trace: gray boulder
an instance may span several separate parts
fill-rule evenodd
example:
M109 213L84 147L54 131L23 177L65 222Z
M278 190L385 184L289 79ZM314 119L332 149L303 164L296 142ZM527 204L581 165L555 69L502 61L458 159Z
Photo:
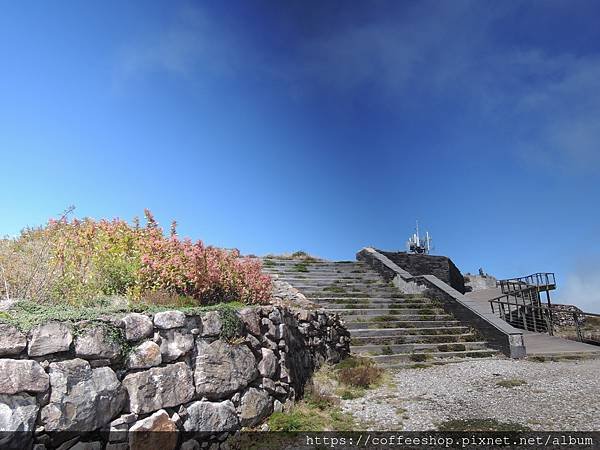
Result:
M110 330L105 326L89 326L82 329L76 339L75 346L76 355L83 358L94 359L115 359L120 355L121 347L110 334Z
M265 390L261 390L251 387L243 394L241 401L241 409L240 418L242 426L254 426L261 422L265 418L273 412L273 400L269 394Z
M277 358L272 350L265 348L261 348L262 358L258 365L258 369L260 374L264 377L270 378L274 378L277 370L278 364Z
M201 334L203 337L212 336L217 336L220 334L222 326L220 315L217 311L212 311L207 313L202 316L202 330Z
M50 379L51 393L48 405L42 408L41 415L41 421L47 431L91 431L101 427L108 423L122 411L126 401L126 394L115 373L108 367L104 367L93 369L87 361L79 359L50 363Z
M49 377L39 363L35 361L29 360L0 359L0 394L14 394L20 392L45 392L49 386Z
M91 442L79 442L69 449L70 450L102 450L102 443L98 441L93 441Z
M204 341L199 341L197 347L197 355L194 375L197 395L213 399L221 399L245 387L259 375L256 366L256 360L250 349L245 345L233 345L221 340L217 340L209 344Z
M157 367L141 372L130 374L125 377L123 384L129 393L130 411L139 414L149 413L163 408L176 406L190 401L194 396L194 388L191 371L185 363L181 362L163 367Z
M168 362L174 361L192 350L194 345L194 337L189 330L183 329L171 329L167 330L162 330L159 332L160 342L160 353L161 351L163 361Z
M0 395L0 431L33 431L35 428L35 422L39 408L36 402L36 397L25 394L18 394L16 395Z
M146 341L134 348L129 354L126 364L129 369L139 369L148 368L160 365L162 363L161 348L154 342L150 341Z
M36 327L31 331L28 350L29 356L41 356L54 353L68 351L73 339L70 329L66 324L58 322L50 322Z
M193 439L186 440L188 441L183 442L181 446L180 445L180 450L200 450L201 447L199 442L197 440Z
M13 355L19 354L25 349L27 342L26 336L15 327L9 324L4 323L0 323L0 335L3 339L0 339L0 356Z
M153 324L151 319L145 315L137 313L130 313L123 318L122 322L125 328L125 338L129 341L137 341L152 335L153 331Z
M172 450L176 448L178 439L177 428L176 424L170 419L166 411L161 409L149 416L136 422L129 430L129 450L144 450L151 449Z
M0 448L5 449L21 449L28 448L31 444L35 423L39 408L36 402L36 398L26 394L19 394L15 395L0 395Z
M158 328L164 329L168 329L182 327L185 325L185 314L180 311L167 311L163 312L155 313L154 320L154 325Z
M219 402L197 401L187 407L187 417L183 424L185 431L208 435L225 432L234 431L240 428L240 424L233 403L229 400Z
M260 318L255 309L251 308L243 308L239 313L240 319L244 324L246 328L252 335L256 336L260 336L261 334L260 326L261 324Z

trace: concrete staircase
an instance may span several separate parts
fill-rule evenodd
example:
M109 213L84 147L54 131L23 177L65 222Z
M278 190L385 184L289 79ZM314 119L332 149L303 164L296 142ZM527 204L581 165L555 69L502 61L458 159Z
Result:
M473 332L470 328L463 325L446 312L434 301L419 295L404 294L390 283L385 282L381 276L362 262L338 262L267 257L263 261L264 271L290 283L309 299L326 309L341 315L352 335L351 349L353 353L371 357L380 365L389 368L396 368L418 364L436 364L461 361L467 358L488 358L494 356L497 352L488 348Z

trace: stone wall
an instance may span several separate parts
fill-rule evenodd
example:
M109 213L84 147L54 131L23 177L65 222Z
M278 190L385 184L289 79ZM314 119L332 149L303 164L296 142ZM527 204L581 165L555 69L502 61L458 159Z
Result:
M154 448L169 449L182 444L188 449L197 448L203 440L216 447L232 433L244 427L254 427L301 395L306 381L324 361L337 362L349 353L349 334L337 317L319 311L280 305L249 307L238 312L213 311L199 315L187 315L180 311L169 311L152 314L131 313L123 317L105 317L101 321L73 323L53 322L40 325L25 335L8 323L0 323L0 431L18 431L0 435L0 448L56 448L124 450L148 448L148 439L152 436ZM173 431L150 435L150 431Z
M497 287L497 279L492 276L487 274L481 275L476 275L468 273L463 276L464 280L465 288L466 292L474 292L483 290L492 289Z
M403 252L388 252L377 250L380 253L384 255L400 267L414 276L425 275L433 275L448 284L461 293L465 294L465 283L462 275L460 271L448 257L419 254L415 254Z

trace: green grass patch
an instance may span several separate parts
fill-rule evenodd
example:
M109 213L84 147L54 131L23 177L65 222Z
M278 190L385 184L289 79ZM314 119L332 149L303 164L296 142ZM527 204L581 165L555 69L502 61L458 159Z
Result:
M298 272L304 272L302 273L309 272L309 271L308 267L306 263L296 263L292 268L293 271Z
M456 344L448 344L438 345L437 347L438 351L443 352L445 352L466 351L466 346L463 344L458 343Z
M381 355L390 355L394 354L392 347L388 345L381 347Z
M268 423L270 431L298 432L339 431L350 431L355 429L355 423L353 417L349 414L343 413L336 403L335 399L323 396L316 396L310 392L303 401L298 402L291 407L290 411L271 414Z
M337 293L345 293L346 291L347 290L342 287L333 285L324 288L323 291Z
M409 357L411 361L418 362L423 362L428 360L431 359L431 355L425 354L427 353L412 353Z
M227 315L229 311L236 311L248 306L238 302L223 303L206 306L191 306L151 305L138 303L117 302L99 299L95 305L85 306L76 306L68 303L47 305L25 300L18 302L0 316L0 321L12 324L25 333L38 325L53 321L69 322L73 323L83 321L102 321L102 318L111 317L121 317L130 312L151 313L172 310L179 310L189 315L198 315L211 311L220 311L223 319L223 314ZM224 328L229 329L228 324Z
M396 321L399 319L395 316L391 315L388 314L388 315L377 316L372 318L370 321L373 322L385 322Z

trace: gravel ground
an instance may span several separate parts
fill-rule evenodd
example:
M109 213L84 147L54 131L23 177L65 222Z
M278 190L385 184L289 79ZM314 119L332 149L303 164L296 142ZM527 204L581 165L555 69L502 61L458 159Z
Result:
M380 388L370 391L362 398L342 401L342 410L352 413L357 420L374 430L412 431L437 429L436 424L451 419L495 419L502 422L513 422L527 426L534 430L579 430L583 431L600 430L600 360L552 362L539 362L505 359L492 359L459 363L420 369L402 369L390 373L390 383ZM527 384L514 387L502 387L496 382L512 379L525 380Z

